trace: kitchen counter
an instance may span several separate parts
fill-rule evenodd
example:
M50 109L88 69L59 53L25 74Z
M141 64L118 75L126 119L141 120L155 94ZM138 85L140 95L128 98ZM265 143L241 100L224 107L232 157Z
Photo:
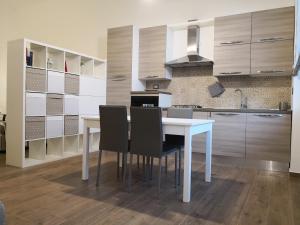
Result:
M151 94L149 95L158 94L162 94L173 95L169 92L158 90L147 90L145 91L131 91L131 95L147 95Z
M193 111L197 112L228 112L245 113L264 113L281 114L291 114L292 112L291 110L285 111L273 109L231 109L213 108L195 108L197 109L193 109ZM166 110L167 108L163 109Z

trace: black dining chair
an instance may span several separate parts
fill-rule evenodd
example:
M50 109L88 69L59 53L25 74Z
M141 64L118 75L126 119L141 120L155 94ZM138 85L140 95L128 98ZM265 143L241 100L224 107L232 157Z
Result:
M150 108L136 107L131 107L130 111L131 121L131 133L130 140L131 138L130 149L130 154L129 177L129 189L131 189L132 177L132 166L133 154L138 154L147 157L148 164L149 166L149 158L158 158L159 160L158 171L159 169L158 178L158 193L160 193L161 179L161 163L162 157L166 156L172 153L175 153L175 184L177 184L177 162L177 158L178 146L171 144L167 142L163 142L163 138L162 119L161 109L157 107ZM176 186L177 191L177 185Z
M126 106L120 106L105 105L99 106L100 122L100 135L99 154L97 172L97 177L96 186L100 185L99 184L100 173L102 152L103 150L108 151L117 152L117 174L119 174L119 157L122 152L122 160L123 182L125 183L127 163L127 155L129 148L128 122L127 114L127 110Z
M191 108L173 108L171 107L167 109L167 117L172 118L179 118L192 119L193 117L193 109ZM179 173L178 178L179 184L180 186L181 180L181 151L184 146L184 136L178 135L165 135L165 138L166 142L171 143L174 145L179 146Z
M5 225L6 224L5 221L5 210L4 205L0 200L0 225Z

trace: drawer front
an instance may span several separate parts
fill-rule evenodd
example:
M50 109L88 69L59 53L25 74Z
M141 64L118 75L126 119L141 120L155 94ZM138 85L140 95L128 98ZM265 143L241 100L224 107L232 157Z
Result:
M228 156L245 158L245 143L246 121L246 113L231 113L215 112L211 112L211 119L215 120L213 127L213 154L216 155Z
M79 113L79 98L78 96L66 95L65 94L64 103L64 114L69 115L78 115Z
M48 71L48 92L51 93L64 93L64 73L57 72L53 71Z
M67 94L79 95L79 93L80 81L79 76L70 74L65 74L65 91L63 91Z
M194 135L192 139L192 151L195 152L205 153L205 143L206 134L196 134L198 135ZM208 119L209 112L193 112L193 118L196 119Z
M131 90L131 79L127 79L122 77L118 78L117 76L117 78L109 79L107 81L107 104L116 105L123 105L130 106L131 98L130 92Z
M64 106L63 101L64 103L63 96L64 95L54 94L47 94L47 102L46 111L47 115L63 115L64 111Z
M26 90L28 91L41 92L45 92L47 91L46 78L46 70L37 69L27 68L26 71Z
M34 93L26 93L26 116L45 116L46 114L46 94Z
M251 13L245 13L247 14L242 14L215 18L214 31L214 45L217 46L227 45L242 44L250 43L251 41Z
M287 7L283 8L254 12L252 15L252 42L262 42L289 39L291 40L294 39L294 33L295 7Z
M67 135L74 135L79 133L79 116L65 116L64 121L64 134Z
M294 50L294 45L292 40L287 40L283 41L270 42L260 43L253 43L251 46L251 73L261 75L291 75L292 71L294 56L293 54Z
M245 75L249 75L250 73L250 44L245 44L243 45L221 46L215 47L214 50L215 51L214 62L213 74L216 76L222 76Z
M269 114L260 114L252 113L247 115L246 143L246 158L250 159L271 160L285 162L290 162L290 146L291 124L291 115Z
M80 95L97 96L105 96L106 90L106 80L94 78L86 77L80 77Z
M50 116L52 117L47 117L46 130L46 137L49 138L62 137L64 133L64 128L63 124L64 120L63 116Z
M45 138L45 117L26 117L25 120L25 140L29 140L40 139Z

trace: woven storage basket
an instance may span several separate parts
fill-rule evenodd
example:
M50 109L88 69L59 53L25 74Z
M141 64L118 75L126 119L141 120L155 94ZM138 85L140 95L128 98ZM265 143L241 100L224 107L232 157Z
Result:
M26 71L26 90L31 91L42 92L46 92L46 70L41 69L27 68Z
M26 117L25 122L25 139L28 140L36 139L45 138L45 117L39 116L35 116L33 117Z
M47 115L63 115L63 95L57 94L47 94L47 96L46 111Z
M79 95L79 77L78 75L66 74L65 75L65 93L68 94Z
M64 131L65 135L73 135L78 134L79 128L79 116L65 116L64 121Z

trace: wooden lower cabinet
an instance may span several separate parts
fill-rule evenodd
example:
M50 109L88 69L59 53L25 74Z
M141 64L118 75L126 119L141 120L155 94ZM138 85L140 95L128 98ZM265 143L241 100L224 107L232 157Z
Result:
M131 87L131 79L126 75L118 76L110 78L107 79L107 104L110 105L125 105L129 108L131 101L130 95Z
M273 114L253 113L249 113L247 116L246 141L246 158L250 159L271 160L273 161L288 162L290 161L290 147L291 125L291 115L287 114Z
M197 134L199 135L194 135L192 138L192 151L195 152L205 153L205 142L206 134ZM208 117L210 113L208 112L193 112L193 118L196 119L208 119Z
M211 112L211 119L215 120L213 127L213 154L216 155L228 156L237 157L245 157L245 143L246 121L246 113L226 112Z

